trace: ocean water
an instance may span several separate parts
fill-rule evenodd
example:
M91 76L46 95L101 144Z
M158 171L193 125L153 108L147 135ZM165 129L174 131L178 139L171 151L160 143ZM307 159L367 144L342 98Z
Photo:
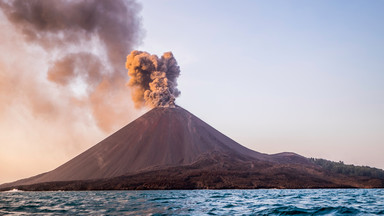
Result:
M158 191L87 191L65 192L26 192L18 191L0 192L0 215L56 215L60 214L79 215L384 215L384 189L319 189L297 190L262 189L258 190L180 190Z

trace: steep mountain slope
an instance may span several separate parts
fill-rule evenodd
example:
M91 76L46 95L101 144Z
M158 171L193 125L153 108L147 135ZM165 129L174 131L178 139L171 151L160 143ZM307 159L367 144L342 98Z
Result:
M64 189L138 189L142 188L155 189L161 189L165 183L168 189L172 188L171 181L175 182L173 188L248 188L271 187L296 188L327 187L380 187L384 182L380 180L364 184L367 179L357 181L350 177L340 176L328 176L327 172L306 158L294 153L282 153L271 155L263 154L246 148L221 133L181 107L169 108L160 107L153 109L81 154L54 170L29 178L6 184L1 185L0 188L4 188L23 185L35 185L22 188L39 190Z
M50 172L17 182L15 183L29 184L41 182L79 180L106 178L114 177L147 170L160 169L172 166L177 166L190 164L214 152L235 157L243 157L244 161L248 158L261 159L267 160L268 156L248 149L244 147L227 137L181 107L169 108L163 108L159 107L148 112L99 143L61 166Z

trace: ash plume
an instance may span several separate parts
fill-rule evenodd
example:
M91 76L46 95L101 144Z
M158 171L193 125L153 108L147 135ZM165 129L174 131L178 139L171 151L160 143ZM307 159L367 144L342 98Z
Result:
M89 109L92 114L94 120L103 131L110 131L116 127L122 119L120 115L126 112L130 105L126 100L122 100L122 95L129 94L124 84L128 78L124 66L125 57L140 40L142 36L141 23L138 13L141 7L133 0L115 0L111 1L97 0L63 0L59 1L45 0L0 0L0 8L8 21L17 32L22 35L25 42L30 46L44 51L47 55L46 60L49 67L43 72L49 82L57 86L61 93L61 100L66 100L69 105L82 106L85 110ZM61 104L39 96L34 103L39 103L39 99L46 100L51 104L50 109L60 110ZM19 76L23 76L29 72L27 67ZM42 83L35 83L37 88Z
M129 79L128 86L132 87L132 98L135 104L135 107L139 108L145 105L152 107L175 107L175 99L180 95L180 91L177 88L177 79L180 74L180 69L175 58L171 52L166 52L160 58L156 55L152 55L146 52L134 50L127 56L126 67L128 70Z

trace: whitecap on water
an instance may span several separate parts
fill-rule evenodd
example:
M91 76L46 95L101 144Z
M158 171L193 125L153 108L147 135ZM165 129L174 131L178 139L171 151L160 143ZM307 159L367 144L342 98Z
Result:
M23 192L23 191L15 188L7 191L3 191L6 192Z

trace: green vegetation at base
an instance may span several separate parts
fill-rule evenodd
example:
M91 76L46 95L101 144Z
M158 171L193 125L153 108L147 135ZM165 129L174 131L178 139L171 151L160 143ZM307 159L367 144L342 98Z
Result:
M361 176L377 178L384 178L384 170L367 166L362 166L348 165L341 161L339 162L335 162L323 159L314 158L310 158L311 161L315 164L320 166L326 170L330 172L347 175L352 176Z

